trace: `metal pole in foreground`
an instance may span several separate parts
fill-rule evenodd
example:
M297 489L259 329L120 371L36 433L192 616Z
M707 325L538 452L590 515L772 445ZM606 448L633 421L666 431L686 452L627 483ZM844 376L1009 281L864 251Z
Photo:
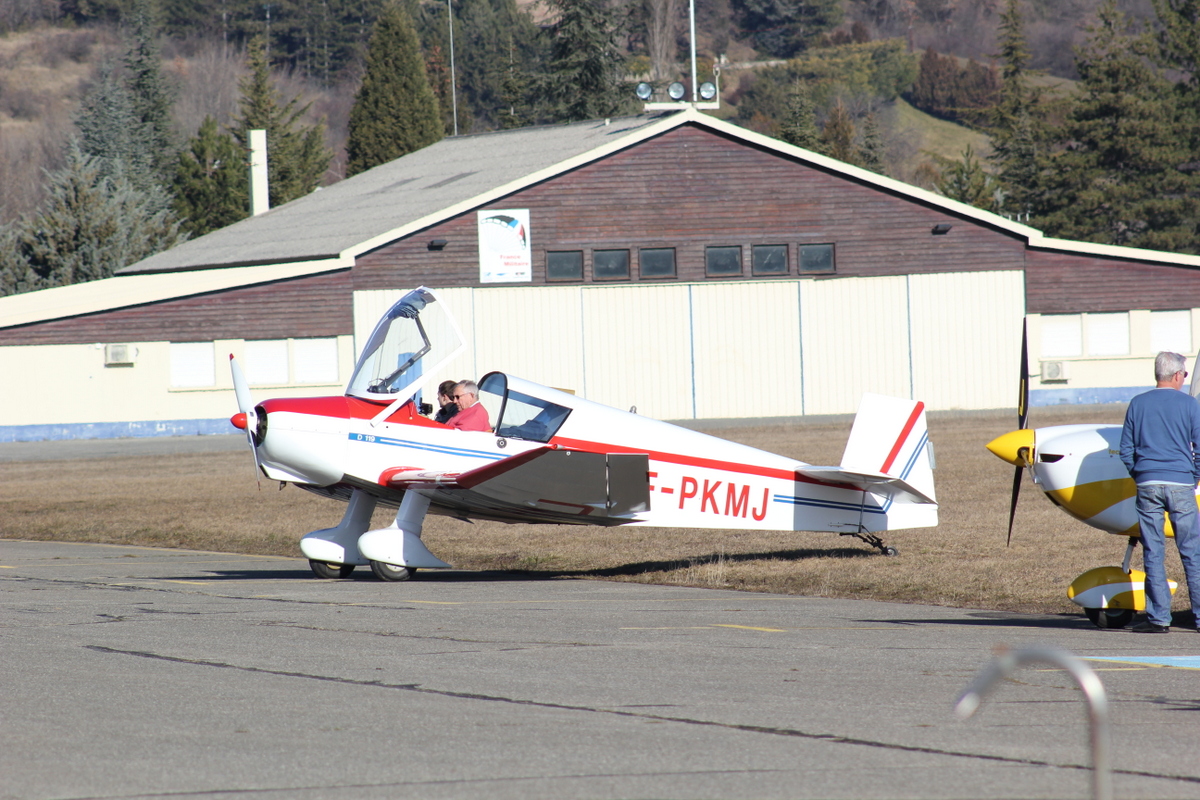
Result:
M1082 690L1088 707L1090 740L1092 755L1092 777L1093 797L1097 800L1112 800L1112 795L1107 697L1103 686L1095 672L1082 660L1067 652L1049 648L1029 648L1001 653L993 662L983 669L963 692L955 703L955 713L962 719L968 719L979 706L984 696L996 681L1006 677L1018 667L1030 663L1048 663L1068 671Z

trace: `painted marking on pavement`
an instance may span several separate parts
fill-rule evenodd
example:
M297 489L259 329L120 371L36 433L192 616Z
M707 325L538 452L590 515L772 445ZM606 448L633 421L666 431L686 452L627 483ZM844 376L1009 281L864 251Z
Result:
M714 627L726 628L730 628L759 631L764 632L787 632L787 629L781 629L740 625L730 624L715 624Z
M1200 656L1131 656L1129 657L1087 657L1087 661L1096 661L1139 664L1149 668L1171 668L1200 670Z

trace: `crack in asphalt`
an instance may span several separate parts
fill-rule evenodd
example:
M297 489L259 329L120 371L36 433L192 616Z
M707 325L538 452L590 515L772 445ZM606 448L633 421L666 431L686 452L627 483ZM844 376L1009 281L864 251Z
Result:
M416 683L407 684L321 675L171 656L143 651L117 649L98 645L85 645L86 649L101 653L129 656L166 662L354 686L404 691L456 699L472 700L554 710L599 714L658 722L666 722L752 733L790 737L819 742L860 746L891 751L954 757L1017 765L1091 771L1091 765L976 753L940 748L901 744L828 733L817 733L795 729L734 723L646 713L616 708L607 708L514 698L478 693L428 688ZM1160 779L1200 784L1200 776L1177 775L1143 770L1113 769L1112 774Z

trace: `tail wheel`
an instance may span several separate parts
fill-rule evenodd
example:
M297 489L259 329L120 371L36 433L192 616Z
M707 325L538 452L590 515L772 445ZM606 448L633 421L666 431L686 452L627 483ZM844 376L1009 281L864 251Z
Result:
M373 573L381 580L392 582L406 581L411 578L416 572L416 568L389 564L377 561L371 561L370 564Z
M336 579L349 577L352 573L355 567L349 564L336 564L311 560L309 560L310 568L316 577L322 579Z
M1114 609L1084 608L1085 613L1089 620L1099 628L1104 629L1116 629L1126 627L1133 619L1134 611L1125 609Z

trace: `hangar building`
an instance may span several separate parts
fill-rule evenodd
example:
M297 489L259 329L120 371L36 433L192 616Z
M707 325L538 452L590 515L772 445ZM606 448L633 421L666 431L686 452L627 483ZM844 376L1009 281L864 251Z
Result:
M341 394L359 347L381 313L398 295L419 284L440 289L471 343L449 378L478 377L495 368L660 419L693 419L852 413L864 391L920 398L933 410L998 408L1014 405L1021 319L1029 314L1034 403L1123 401L1146 385L1158 349L1195 353L1200 309L1200 258L1047 238L1032 228L689 110L678 112L454 137L127 267L112 279L0 298L0 366L9 377L0 400L0 441L232 432L227 419L236 409L226 356L237 355L257 397Z

